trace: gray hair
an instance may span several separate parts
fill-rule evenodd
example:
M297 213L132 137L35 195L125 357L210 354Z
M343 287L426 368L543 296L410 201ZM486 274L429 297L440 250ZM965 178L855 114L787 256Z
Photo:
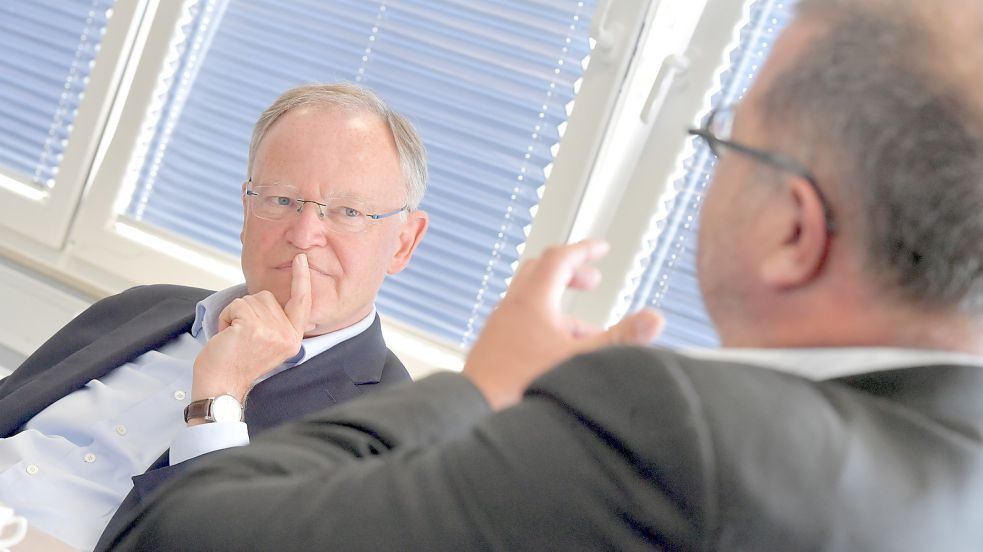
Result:
M941 0L929 4L918 0L801 0L797 20L817 31L799 58L774 80L757 107L770 129L811 150L795 153L810 160L822 187L841 202L832 209L839 216L848 211L865 241L864 260L867 271L900 299L927 307L956 307L973 314L983 314L983 111L977 89L983 76L983 50L978 45L983 17L976 0ZM848 205L850 198L858 198L856 205Z
M313 83L299 86L286 91L261 114L254 127L249 148L247 172L251 179L253 166L258 147L269 130L280 117L293 109L309 106L332 106L357 113L364 112L375 114L386 123L392 134L398 154L407 194L406 205L411 211L418 208L427 186L427 164L425 147L414 126L406 117L392 110L378 95L366 88L348 83L329 84Z

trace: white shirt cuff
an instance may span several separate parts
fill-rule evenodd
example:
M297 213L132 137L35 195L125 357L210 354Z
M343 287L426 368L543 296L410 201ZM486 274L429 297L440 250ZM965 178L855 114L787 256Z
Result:
M249 445L249 439L247 425L243 422L213 422L183 428L174 439L170 448L169 463L173 465L207 453L228 448Z

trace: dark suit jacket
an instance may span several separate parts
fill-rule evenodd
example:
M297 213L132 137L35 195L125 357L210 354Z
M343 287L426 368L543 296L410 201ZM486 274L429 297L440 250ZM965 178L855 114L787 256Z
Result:
M442 374L316 415L263 435L247 448L224 451L158 490L141 517L134 517L115 543L125 550L686 550L981 551L983 541L983 366L931 366L870 373L820 383L762 368L690 359L660 350L617 348L573 359L533 383L519 405L490 416L478 391L461 375Z
M93 379L103 377L117 367L189 330L194 319L196 303L209 295L211 291L180 286L157 285L134 288L96 303L55 334L12 374L0 382L0 436L5 437L17 432L23 424L55 401L80 388ZM378 317L369 329L296 367L278 374L258 384L250 393L246 406L246 419L251 436L272 426L344 401L392 383L409 380L409 375L394 354L385 347ZM121 509L125 511L167 478L187 468L191 461L168 467L166 453L147 473L134 477L135 487Z

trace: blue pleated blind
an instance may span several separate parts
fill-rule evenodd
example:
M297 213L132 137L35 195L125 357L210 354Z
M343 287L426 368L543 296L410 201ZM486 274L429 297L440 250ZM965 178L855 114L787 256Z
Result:
M113 5L113 0L6 0L0 3L0 166L6 172L41 189L48 189L52 187L97 52Z
M697 282L695 258L700 207L714 168L714 157L704 142L699 140L694 154L684 161L685 175L673 182L666 216L654 222L652 235L646 242L641 256L643 260L641 274L628 289L631 312L647 306L657 309L667 318L666 330L655 342L670 347L702 346L713 347L719 344L717 336L706 313ZM794 1L778 0L757 0L751 5L749 22L741 31L739 44L731 54L729 66L723 69L720 79L720 87L710 101L714 107L736 102L745 94L780 32L792 17Z
M378 300L380 311L452 342L468 345L506 288L544 185L549 167L589 52L588 33L595 0L345 0L290 2L275 0L222 0L191 3L176 56L159 90L158 102L149 119L147 152L135 193L126 212L131 217L238 255L241 219L240 184L244 178L248 142L254 118L283 90L303 82L353 81L372 88L416 123L429 150L431 175L430 189L421 207L431 214L431 228L407 271L386 281Z

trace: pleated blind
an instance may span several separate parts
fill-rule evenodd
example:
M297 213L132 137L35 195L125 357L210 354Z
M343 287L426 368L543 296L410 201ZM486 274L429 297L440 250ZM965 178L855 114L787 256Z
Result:
M238 256L241 219L240 185L244 177L249 136L255 117L285 89L305 82L353 81L370 87L415 122L428 147L431 173L430 188L421 207L431 214L431 228L407 270L387 280L377 301L380 311L452 343L468 345L504 291L523 244L589 54L588 33L595 0L336 0L326 1L214 0L192 3L147 123L144 161L135 192L125 214Z
M664 333L656 340L657 344L669 347L685 347L689 346L718 347L718 338L706 313L697 281L695 260L700 208L714 169L714 157L703 140L697 140L694 154L684 161L684 176L672 183L665 216L653 221L651 235L640 255L643 260L638 276L627 289L630 313L647 305L662 312L667 322ZM729 56L729 66L722 69L719 88L710 100L713 106L730 104L740 100L748 89L778 35L792 18L794 1L780 0L757 0L751 5L748 23L741 31L739 44Z
M6 0L0 3L0 168L12 177L45 190L52 187L97 52L113 5L113 0Z

